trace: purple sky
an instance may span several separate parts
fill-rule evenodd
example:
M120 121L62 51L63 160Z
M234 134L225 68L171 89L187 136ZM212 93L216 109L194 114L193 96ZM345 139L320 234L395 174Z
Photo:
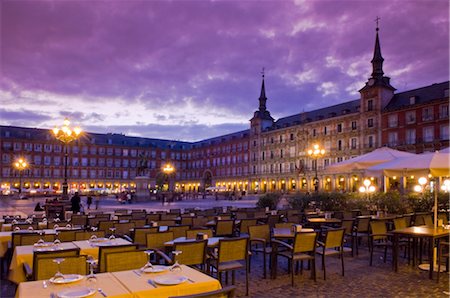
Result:
M50 1L1 0L1 47L0 124L49 128L61 123L65 115L85 130L93 132L112 132L167 139L198 140L249 128L248 122L258 105L262 67L266 68L267 105L273 116L277 118L359 98L360 89L371 73L371 61L375 36L375 17L380 16L380 35L385 75L392 77L392 85L401 91L449 80L449 4L448 0L330 1Z

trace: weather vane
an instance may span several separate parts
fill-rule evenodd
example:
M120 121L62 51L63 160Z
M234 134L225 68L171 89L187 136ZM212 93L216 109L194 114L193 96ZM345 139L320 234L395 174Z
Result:
M263 66L261 73L263 78L265 77L265 69Z
M376 31L380 30L379 29L379 21L381 18L377 16L375 20L376 24Z

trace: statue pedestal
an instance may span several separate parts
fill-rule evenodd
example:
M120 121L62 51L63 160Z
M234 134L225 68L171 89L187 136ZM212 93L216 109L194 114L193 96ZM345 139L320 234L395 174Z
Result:
M137 202L140 202L151 201L150 190L149 188L151 184L150 182L150 178L147 176L139 176L135 178L136 186L136 194L135 192Z

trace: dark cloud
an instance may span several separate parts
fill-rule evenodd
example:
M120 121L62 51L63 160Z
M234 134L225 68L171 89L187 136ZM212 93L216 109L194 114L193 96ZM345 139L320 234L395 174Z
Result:
M389 0L345 1L245 1L31 1L2 1L1 20L1 77L0 90L16 103L7 105L10 111L19 111L39 101L52 107L46 113L68 115L66 103L71 102L71 115L81 121L83 126L113 118L127 118L128 123L117 123L124 126L138 122L146 124L145 115L154 115L157 122L170 120L177 125L190 126L194 132L196 125L202 125L200 116L173 114L179 110L205 108L215 115L219 121L228 123L227 114L239 118L242 123L248 120L258 105L261 67L266 67L266 82L269 110L278 117L358 98L356 92L372 72L370 62L375 36L375 16L381 16L380 35L386 75L391 76L393 85L400 91L447 80L449 76L449 2L443 0L429 1ZM124 106L121 111L108 112L107 107L113 104ZM176 129L171 137L195 139L195 135L177 135ZM139 111L127 108L133 104L143 106ZM23 125L31 122L23 117ZM16 118L13 123L20 123L20 118ZM86 112L87 104L91 110Z
M36 112L28 110L22 110L18 111L3 109L5 108L0 108L0 122L2 125L21 126L25 126L23 125L34 127L38 127L38 124L48 120L52 120L51 116L41 112Z

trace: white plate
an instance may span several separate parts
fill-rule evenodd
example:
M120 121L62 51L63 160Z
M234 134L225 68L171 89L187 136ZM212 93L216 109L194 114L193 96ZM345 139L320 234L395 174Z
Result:
M160 276L157 276L153 279L154 281L155 282L162 285L177 285L187 281L188 279L188 278L184 276L170 275L164 275Z
M96 293L96 290L92 289L89 289L85 287L78 287L76 288L72 288L64 290L58 293L57 292L57 297L62 298L78 298L87 297L92 295Z
M54 246L54 243L52 242L45 242L41 243L36 243L35 242L34 247L50 247Z
M84 277L83 275L73 274L66 274L65 276L64 274L64 279L54 279L54 277L53 277L48 280L52 283L57 284L64 284L76 282L83 279Z
M105 242L110 240L107 238L106 238L100 237L102 238L91 239L87 241L94 242Z
M153 265L153 268L147 268L143 270L143 272L148 273L156 273L163 272L169 269L169 267L168 266L158 265Z

